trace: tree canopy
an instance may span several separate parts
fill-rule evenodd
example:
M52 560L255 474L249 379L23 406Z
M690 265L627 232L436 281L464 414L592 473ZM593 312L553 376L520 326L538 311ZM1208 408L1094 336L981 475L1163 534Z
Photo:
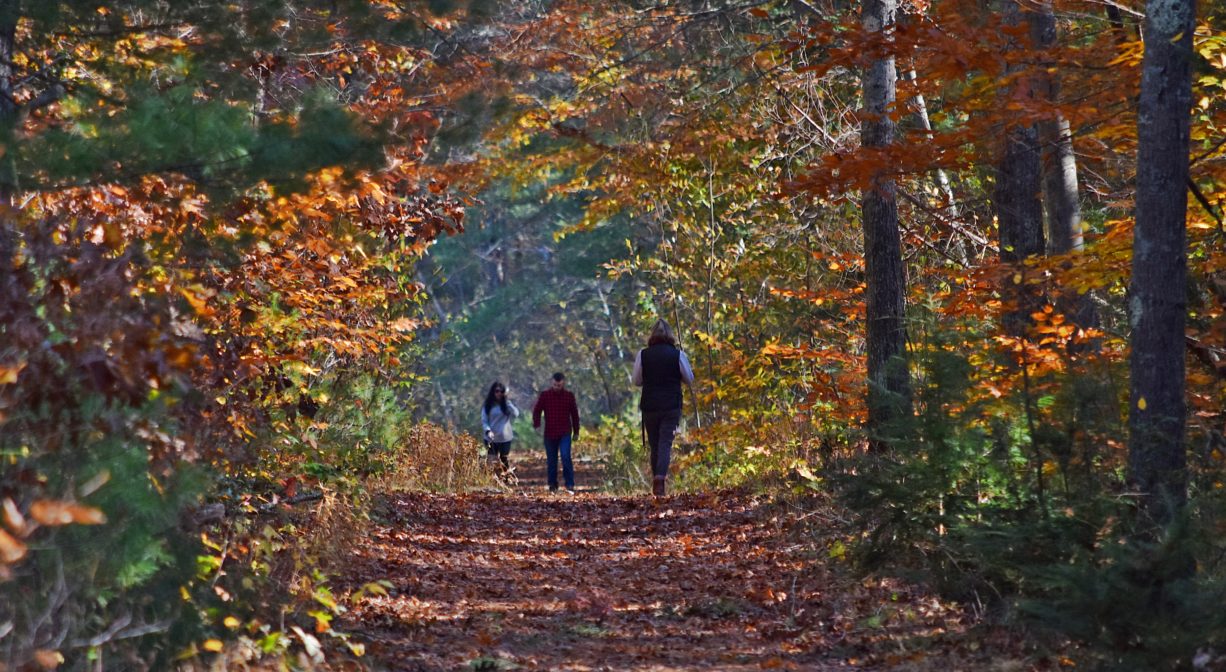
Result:
M1086 659L1105 666L1186 668L1198 650L1220 650L1226 630L1213 602L1224 590L1219 540L1226 447L1226 229L1226 35L1215 2L934 2L449 0L0 1L0 672L129 658L152 670L228 659L242 646L282 660L323 659L320 641L359 657L363 646L330 624L345 608L328 586L337 569L320 516L367 518L390 482L440 488L471 459L483 393L496 378L527 408L552 371L566 371L611 489L639 487L645 475L630 368L655 318L670 321L695 367L676 463L684 489L744 487L796 497L831 494L857 530L845 539L859 568L923 580L958 600L989 600L1086 645ZM309 515L286 505L321 502Z

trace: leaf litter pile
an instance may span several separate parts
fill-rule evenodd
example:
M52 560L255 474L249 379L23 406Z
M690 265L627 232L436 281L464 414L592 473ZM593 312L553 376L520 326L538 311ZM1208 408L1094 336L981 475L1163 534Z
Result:
M346 588L354 592L369 582L385 580L389 593L361 598L340 626L368 644L368 664L386 670L700 670L981 669L1016 670L1035 666L1018 659L1018 644L999 631L983 646L968 632L963 611L896 581L853 578L842 565L840 543L805 532L795 522L803 513L740 493L690 494L663 498L538 494L450 494L398 493L387 496L383 519L347 561Z

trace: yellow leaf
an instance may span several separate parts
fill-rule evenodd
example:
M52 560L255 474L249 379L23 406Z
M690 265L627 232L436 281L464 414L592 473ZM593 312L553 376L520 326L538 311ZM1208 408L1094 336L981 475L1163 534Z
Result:
M237 618L233 616L227 616L223 622L225 626L230 629L236 629L241 625L241 621Z
M1137 404L1138 409L1144 411L1147 407L1147 403L1146 398L1142 397L1138 399Z
M15 365L0 365L0 385L5 384L11 384L16 382L20 373L26 367L26 362L23 361Z
M204 650L212 652L219 652L223 650L224 646L220 640L216 639L210 639L203 642L202 647Z
M194 312L198 314L204 314L207 307L207 297L203 297L199 295L191 289L181 287L178 291L190 304Z
M1012 278L1013 284L1021 284L1023 280L1023 277L1021 273L1016 273Z
M832 545L828 552L828 557L832 559L843 559L846 555L847 550L845 544L840 540L836 540Z
M123 242L123 232L119 224L114 222L109 222L103 225L103 237L106 244L113 248L119 248Z

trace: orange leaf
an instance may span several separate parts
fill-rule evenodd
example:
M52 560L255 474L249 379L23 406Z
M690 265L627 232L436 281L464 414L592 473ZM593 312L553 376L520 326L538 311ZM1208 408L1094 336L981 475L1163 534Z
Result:
M48 500L40 500L31 505L30 512L31 517L41 524L52 526L66 525L71 523L86 524L101 524L106 522L105 514L99 509L73 503Z
M73 521L68 509L68 503L49 500L40 500L33 503L30 508L30 515L34 520L43 525L57 526L69 524Z
M16 382L20 373L26 366L26 362L23 361L15 365L0 365L0 385L5 384L10 384Z
M8 564L14 563L21 559L27 553L27 547L21 542L0 528L0 562Z
M44 650L36 650L33 655L35 661L42 669L49 670L57 669L64 661L63 656L58 651Z
M96 525L106 523L107 519L104 513L99 508L80 505L76 504L71 504L68 509L74 523L88 525Z

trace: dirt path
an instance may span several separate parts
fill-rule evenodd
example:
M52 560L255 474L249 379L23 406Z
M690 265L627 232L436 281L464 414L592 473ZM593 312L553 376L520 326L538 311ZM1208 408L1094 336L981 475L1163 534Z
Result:
M387 579L394 587L390 594L364 600L340 626L365 641L376 670L685 670L992 669L988 667L963 667L965 643L949 632L960 629L956 615L933 600L888 583L835 579L829 552L788 533L787 513L743 495L684 495L665 498L536 494L427 495L402 493L388 498L384 522L351 559L348 590L375 579Z

